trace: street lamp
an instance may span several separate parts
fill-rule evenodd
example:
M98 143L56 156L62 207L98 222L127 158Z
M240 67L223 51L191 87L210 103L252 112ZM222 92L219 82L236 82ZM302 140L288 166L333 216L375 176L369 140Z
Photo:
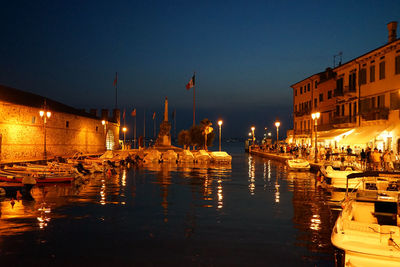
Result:
M39 113L40 117L42 118L44 123L43 122L44 136L44 160L47 161L46 141L46 132L47 118L48 120L51 116L51 112L49 111L44 110L40 110Z
M315 156L314 158L316 164L318 161L317 152L318 154L317 143L317 122L320 117L320 112L315 112L317 113L312 113L312 118L314 122L315 139Z
M280 122L278 121L276 121L275 124L277 131L277 143L276 141L277 153L279 150L277 149L279 149L278 145L279 137L279 130Z
M102 120L102 124L104 127L104 132L105 138L104 136L105 146L105 150L107 151L107 129L106 130L107 126L107 122L106 120Z
M221 127L223 123L223 121L221 120L218 121L219 129L219 151L221 151Z
M124 137L123 146L125 150L125 140L127 128L124 126L122 129L122 130L124 134Z
M254 147L255 141L255 135L254 130L255 132L255 128L253 125L251 128L252 133L253 145Z

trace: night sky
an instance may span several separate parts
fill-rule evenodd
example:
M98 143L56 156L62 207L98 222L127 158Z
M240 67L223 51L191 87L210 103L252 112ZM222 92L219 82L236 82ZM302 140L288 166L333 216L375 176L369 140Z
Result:
M2 1L0 12L0 84L39 94L77 108L115 108L115 89L113 82L118 71L118 107L127 113L127 122L131 125L132 121L129 115L133 108L137 109L138 131L142 131L143 112L146 108L147 135L152 135L152 115L155 110L159 124L165 96L169 99L170 112L175 108L177 112L177 132L192 125L193 91L184 88L196 71L196 93L197 121L206 117L215 122L219 118L224 119L223 132L225 137L246 137L251 125L256 125L256 135L261 136L261 129L268 127L275 133L274 121L277 117L282 123L282 132L291 127L292 93L290 85L333 65L333 56L341 51L345 62L387 43L387 22L400 20L400 1L368 1L191 1L16 1Z

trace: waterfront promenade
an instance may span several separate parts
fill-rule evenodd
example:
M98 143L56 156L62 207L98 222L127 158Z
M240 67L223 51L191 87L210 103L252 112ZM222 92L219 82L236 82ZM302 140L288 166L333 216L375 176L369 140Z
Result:
M285 163L287 161L286 160L294 158L293 155L286 153L278 153L269 151L265 151L258 149L249 149L249 154L250 154L273 160L278 161ZM309 159L309 163L311 167L311 171L314 172L318 172L323 164L324 163L320 162L316 163L310 160Z

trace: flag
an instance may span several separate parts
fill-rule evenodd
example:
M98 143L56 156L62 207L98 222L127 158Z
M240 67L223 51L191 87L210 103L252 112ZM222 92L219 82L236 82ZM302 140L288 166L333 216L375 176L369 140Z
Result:
M154 112L153 115L152 119L153 118L154 121L156 114L156 112Z
M136 117L136 109L134 109L131 113L132 117Z
M115 86L117 86L117 82L118 78L117 71L116 74L113 84Z
M123 114L123 118L125 121L125 110L124 108Z
M189 82L186 86L187 91L188 90L193 87L195 86L195 74L194 74Z

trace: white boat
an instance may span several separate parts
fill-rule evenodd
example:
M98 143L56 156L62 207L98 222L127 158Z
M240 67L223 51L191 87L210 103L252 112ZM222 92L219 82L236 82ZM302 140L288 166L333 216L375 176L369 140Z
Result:
M161 158L161 154L158 150L150 149L152 150L148 150L146 155L145 156L143 160L144 163L159 162L160 162Z
M310 170L310 165L308 161L303 159L288 159L286 162L290 170L299 171L306 171Z
M399 207L398 192L388 191L385 193L366 189L361 192L359 191L355 199L346 200L342 205L344 207L335 224L331 236L332 244L344 252L344 256L339 253L336 254L338 266L400 266L400 218L398 213Z
M232 156L230 156L227 152L221 151L217 151L219 152L212 152L210 153L211 161L212 163L223 164L230 164L232 160Z
M346 190L346 188L351 189L356 189L360 184L362 180L362 177L358 178L350 179L348 181L347 177L348 175L356 173L361 173L361 171L357 171L352 169L348 167L344 170L335 170L330 166L324 167L326 166L322 166L320 169L321 173L323 177L321 180L322 185L328 188L340 189L341 190Z
M209 163L211 159L211 158L207 151L203 150L199 150L199 151L193 153L194 158L196 163Z
M161 158L163 162L175 162L176 164L177 158L178 158L177 153L176 153L172 150L168 150L165 152L163 152Z
M194 157L192 153L188 150L184 150L178 153L178 162L183 163L193 163L194 161Z

